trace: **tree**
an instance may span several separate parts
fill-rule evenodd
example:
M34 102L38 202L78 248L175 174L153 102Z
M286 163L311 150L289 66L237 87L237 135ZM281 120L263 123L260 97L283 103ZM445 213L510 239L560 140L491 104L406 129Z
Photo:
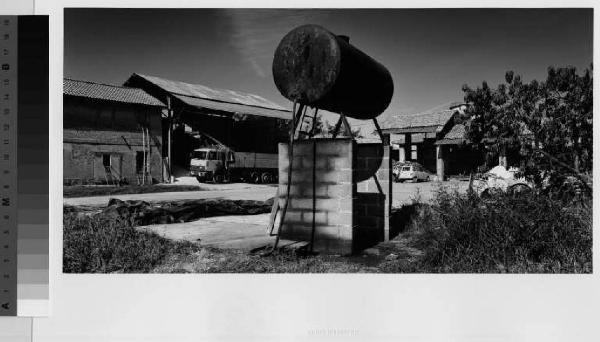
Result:
M350 136L354 138L362 138L362 134L361 133L360 128L355 128L354 130L351 126L350 129ZM325 123L326 127L327 133L331 138L335 132L335 124L331 124L328 122ZM338 131L338 137L348 137L348 132L344 129L343 124L341 125Z
M591 67L579 76L574 67L557 68L550 67L545 81L541 82L534 80L528 83L523 82L519 76L510 71L505 74L505 81L495 89L490 88L486 82L474 89L463 85L464 98L468 106L461 120L465 125L467 137L476 147L496 153L503 153L508 150L519 150L525 175L539 184L545 179L554 182L562 182L566 176L585 178L582 174L592 171L592 107L593 103Z
M331 124L327 121L323 120L322 114L318 113L315 119L315 136L328 137L332 137L335 131L335 124ZM359 128L355 129L351 129L351 134L353 138L361 138L362 136ZM348 136L344 128L340 126L337 137Z

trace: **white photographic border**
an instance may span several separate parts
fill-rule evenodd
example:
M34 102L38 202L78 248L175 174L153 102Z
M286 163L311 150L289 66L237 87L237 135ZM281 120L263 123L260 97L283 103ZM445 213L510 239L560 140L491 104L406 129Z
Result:
M271 1L133 1L129 0L73 1L48 0L35 2L35 13L50 15L50 210L50 267L51 305L49 318L36 318L33 324L34 341L262 341L567 341L600 341L598 322L600 315L599 247L594 243L594 275L513 274L492 274L472 275L450 274L94 274L62 274L62 142L63 8L68 7L295 7L303 8L385 7L594 7L594 1L436 1L411 2L373 1L288 1L275 3ZM594 45L598 46L598 22L594 20ZM598 140L594 139L594 159L598 160ZM597 100L598 82L596 76L593 95ZM598 178L598 165L594 163L594 178ZM594 223L597 218L597 205L594 205ZM595 224L594 235L597 242L598 228ZM594 187L594 196L598 198L598 187ZM599 136L596 124L593 136Z

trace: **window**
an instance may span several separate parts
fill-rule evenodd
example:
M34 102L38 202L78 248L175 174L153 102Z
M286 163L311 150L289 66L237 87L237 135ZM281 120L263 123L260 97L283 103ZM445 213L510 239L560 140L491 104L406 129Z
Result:
M193 160L194 159L205 160L207 156L207 152L205 151L194 151L192 155Z
M217 153L214 151L210 151L208 155L208 160L216 160L217 158Z
M411 145L411 160L417 160L418 153L417 149L417 145Z
M233 152L229 152L228 155L228 161L231 162L235 162L235 157Z
M102 156L103 166L106 167L110 167L111 165L111 155L109 154L103 154Z

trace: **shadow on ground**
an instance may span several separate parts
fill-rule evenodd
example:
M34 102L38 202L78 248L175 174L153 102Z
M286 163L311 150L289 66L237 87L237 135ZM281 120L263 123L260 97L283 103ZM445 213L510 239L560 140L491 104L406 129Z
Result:
M390 240L393 239L401 233L405 232L408 228L413 218L417 215L423 204L418 203L414 203L405 205L397 209L393 209L390 216Z

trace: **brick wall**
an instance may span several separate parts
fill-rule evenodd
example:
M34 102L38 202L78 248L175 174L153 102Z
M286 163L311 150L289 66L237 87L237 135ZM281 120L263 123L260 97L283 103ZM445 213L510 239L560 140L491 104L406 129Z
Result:
M332 254L352 254L353 226L353 195L356 191L353 180L352 163L355 145L351 139L317 139L294 142L294 161L290 191L290 201L280 236L285 239L310 241L313 228L313 218L316 226L314 237L314 251L325 251ZM279 184L280 204L283 208L287 186L287 173L289 168L287 144L279 144ZM315 177L316 181L313 188L313 164L316 173Z
M135 143L135 139L128 140L129 144L104 144L84 142L78 142L74 143L65 141L63 144L63 177L65 181L74 181L78 183L91 183L105 180L102 157L103 154L110 154L113 167L111 172L118 178L126 178L130 184L137 184L136 161L136 154L143 151L141 140L141 133L139 133L140 139L140 144ZM163 170L162 159L160 151L155 144L151 144L149 157L150 157L150 176L157 181L163 181ZM122 136L121 132L102 132L106 136ZM65 131L65 134L71 135L74 133ZM80 135L86 132L79 132Z
M389 235L389 210L391 206L391 171L390 148L375 144L358 144L350 139L317 139L294 142L294 161L290 191L290 201L281 234L283 239L310 241L314 218L315 223L314 250L334 254L350 254L387 239ZM287 186L288 158L288 144L279 144L279 193L280 207L284 205ZM380 194L372 175L375 173L384 194ZM315 181L313 189L313 164L315 160Z
M105 174L102 159L102 154L110 154L112 169L112 173L119 178L125 178L132 184L137 184L136 159L136 154L143 151L142 135L140 122L144 122L149 128L150 140L150 174L152 178L159 182L164 180L162 153L162 131L160 115L160 109L148 107L97 101L67 98L64 104L63 157L63 177L65 182L75 181L85 183L105 181Z

